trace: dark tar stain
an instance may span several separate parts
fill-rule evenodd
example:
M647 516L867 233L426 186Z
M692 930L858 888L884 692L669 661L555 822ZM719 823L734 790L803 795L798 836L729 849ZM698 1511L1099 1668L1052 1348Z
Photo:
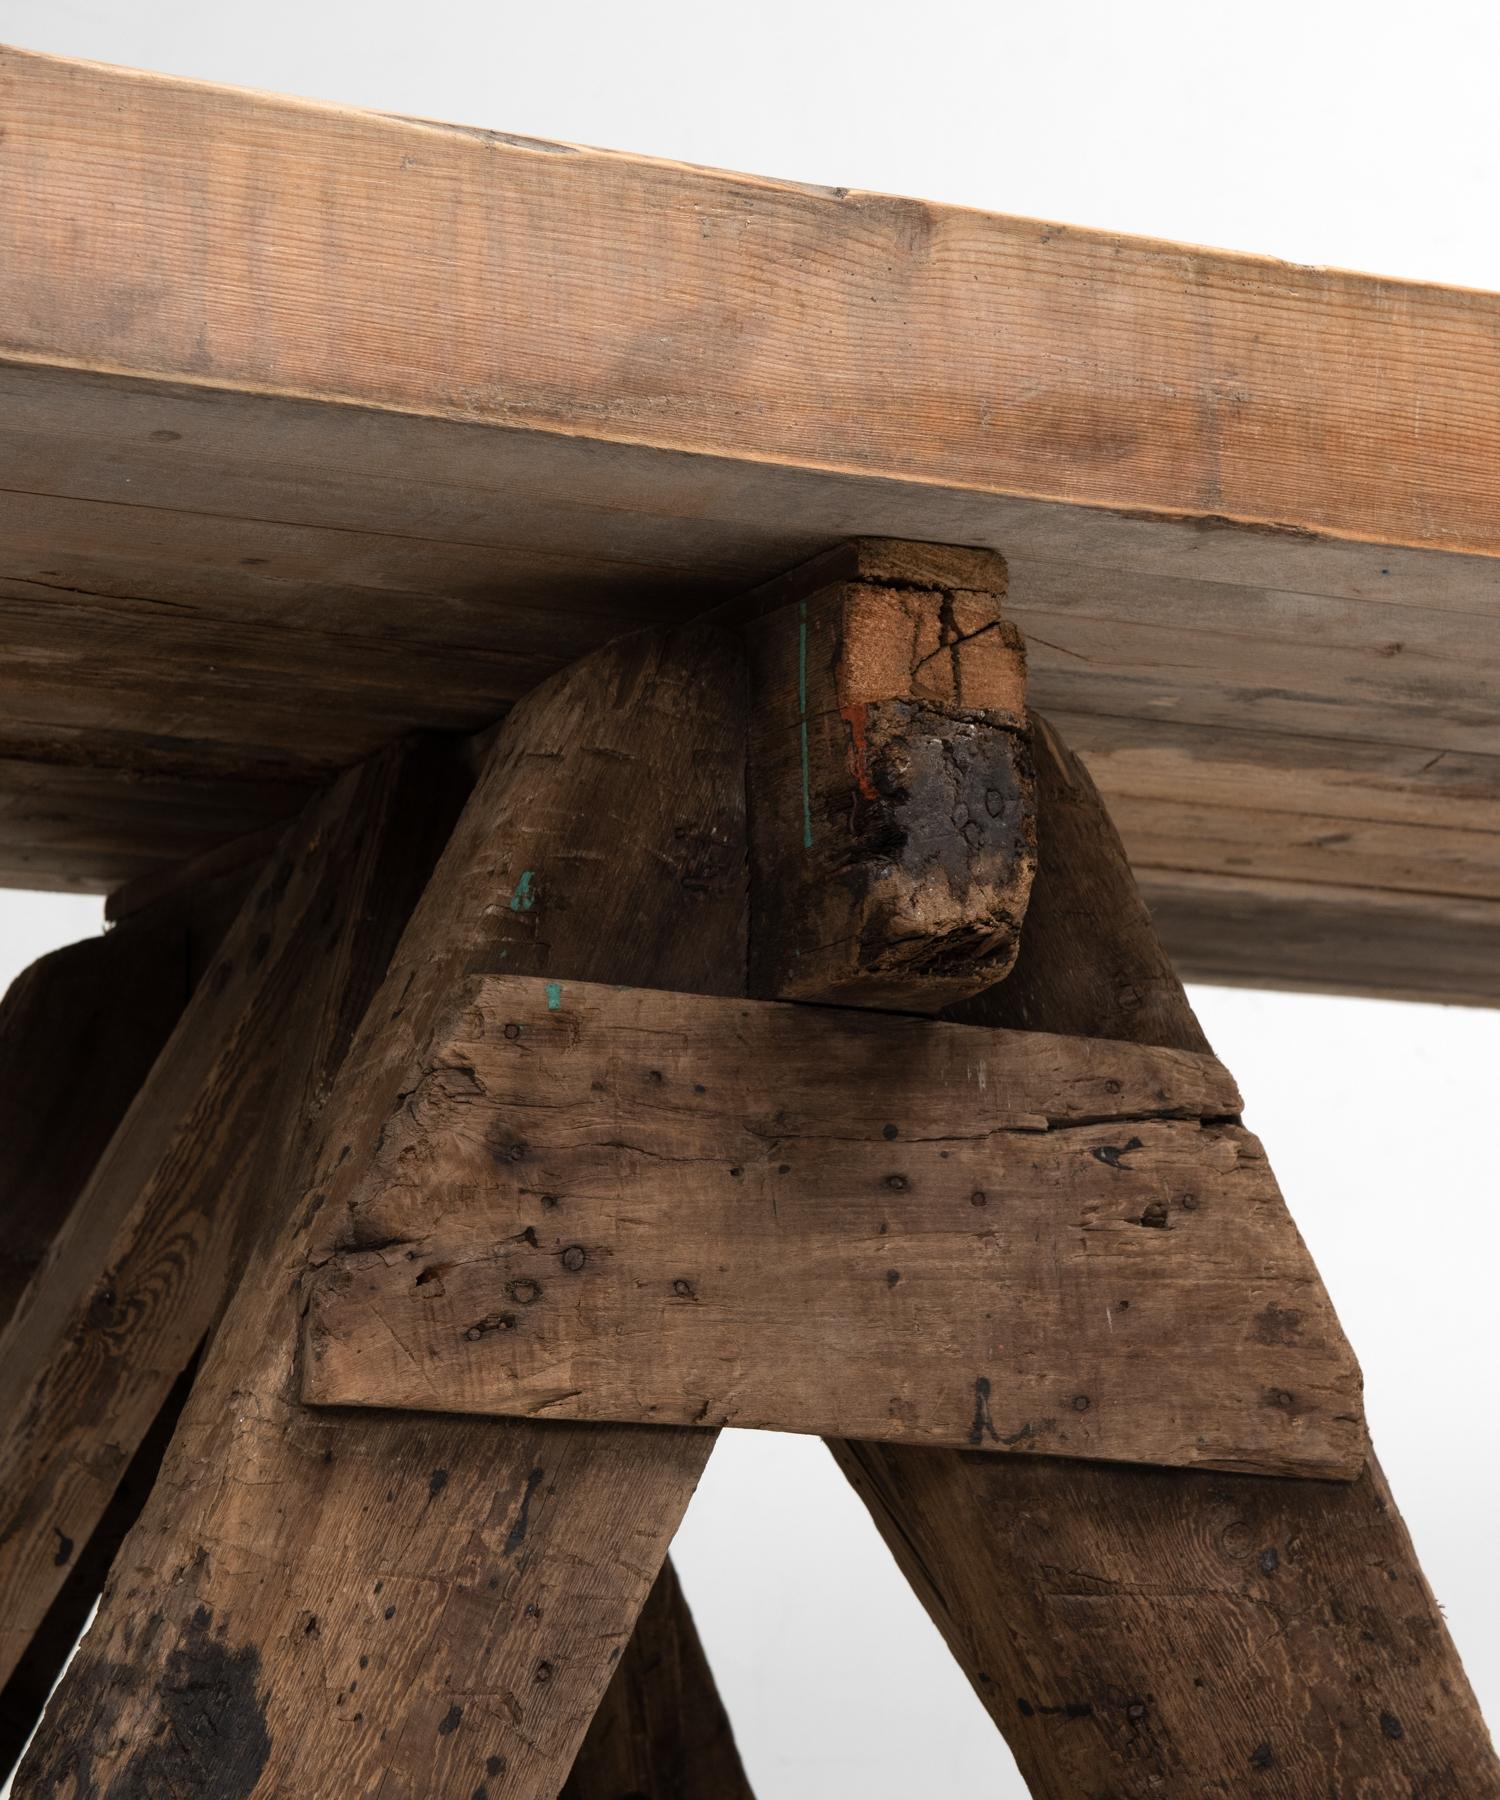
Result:
M1142 1147L1141 1140L1137 1137L1132 1137L1123 1146L1109 1145L1095 1146L1090 1153L1096 1160L1114 1169L1127 1169L1131 1166L1121 1160L1131 1152Z
M463 1709L461 1705L454 1704L437 1726L437 1734L443 1736L449 1735L456 1730L463 1716Z
M994 1442L1000 1441L990 1415L989 1403L991 1388L989 1378L979 1377L974 1382L974 1413L969 1435L970 1444L977 1447L982 1444L986 1435Z
M540 1467L533 1467L528 1475L516 1518L507 1536L502 1554L509 1557L523 1544L529 1525L529 1511L535 1491L544 1478L544 1470Z

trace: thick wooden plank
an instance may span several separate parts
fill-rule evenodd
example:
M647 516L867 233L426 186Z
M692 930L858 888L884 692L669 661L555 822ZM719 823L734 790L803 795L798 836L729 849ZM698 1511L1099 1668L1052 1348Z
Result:
M7 170L19 201L7 222L5 353L16 362L83 365L205 387L257 389L508 427L895 479L1073 505L1245 521L1279 530L1500 554L1495 470L1500 427L1495 298L1283 265L878 196L737 177L452 126L337 109L8 52L4 66ZM59 241L52 206L23 203L38 194L66 201L71 230ZM1082 540L1108 542L1112 522L1100 519ZM224 253L204 256L205 226Z
M1146 728L1162 749L1187 751L1198 729L1242 730L1254 749L1232 819L1201 842L1181 815L1150 832L1151 868L1204 876L1266 848L1288 886L1240 885L1252 918L1224 928L1225 964L1304 982L1306 958L1279 952L1321 884L1360 891L1316 978L1346 991L1385 991L1392 950L1416 992L1493 997L1494 940L1452 917L1444 885L1412 891L1396 934L1373 886L1266 818L1286 742L1321 741L1323 770L1357 777L1382 750L1411 753L1389 821L1422 801L1446 760L1500 758L1496 621L1500 616L1498 300L856 193L835 193L214 88L4 52L0 206L0 627L12 652L0 677L0 878L103 889L266 821L270 784L289 782L288 819L309 787L406 726L479 729L548 672L619 631L712 605L860 532L1003 548L1011 565L1011 615L1030 637L1036 702L1095 721L1088 760ZM1491 778L1462 819L1465 893L1500 891L1499 786ZM1194 951L1215 933L1212 896L1184 885L1167 928ZM34 803L23 761L52 770L80 753L101 775ZM131 759L173 766L180 793L130 779ZM1427 847L1410 833L1393 856L1420 880ZM1319 838L1371 815L1357 792Z
M775 924L752 940L751 986L758 993L934 1011L1001 978L1014 957L1035 859L1034 821L1025 726L1025 658L1017 632L1000 616L1006 573L1000 557L910 544L865 541L847 547L848 577L827 581L822 559L745 603L754 616L747 628L755 686L750 730L752 905Z
M114 1582L18 1776L17 1795L51 1794L60 1782L221 1794L382 1792L385 1796L470 1796L481 1786L539 1795L560 1788L713 1442L713 1433L347 1414L328 1422L296 1402L297 1279L308 1262L373 1240L358 1198L394 1097L412 1085L432 1026L464 972L487 965L743 992L745 952L743 784L744 676L736 643L702 629L621 642L532 696L505 727L329 1095L310 1096L307 1150L293 1145L270 1186L287 1222L250 1269L209 1349L150 1504L117 1561Z
M979 1459L900 1446L853 1444L834 1450L1011 1747L1033 1794L1059 1800L1106 1792L1123 1800L1193 1792L1311 1795L1500 1794L1500 1773L1480 1713L1377 1464L1349 1485L1022 1459ZM1044 729L1037 746L1041 856L1021 954L1010 979L959 1010L990 1025L1113 1035L1193 1051L1207 1047L1130 877L1117 837L1082 767Z
M753 1800L725 1710L719 1698L687 1604L670 1561L665 1564L637 1620L635 1630L561 1792L560 1800L629 1800L630 1796L649 1796L649 1800Z
M1227 1119L1241 1104L1232 1080L1213 1059L1107 1042L565 982L489 977L464 984L424 1056L421 1077L390 1117L359 1208L379 1246L334 1257L307 1290L302 1395L314 1403L623 1422L733 1425L971 1448L1353 1478L1366 1460L1357 1367L1255 1139Z
M299 820L252 889L207 973L28 1286L0 1339L0 1677L7 1677L63 1584L75 1549L89 1542L129 1461L219 1310L237 1262L267 1225L263 1145L277 1144L336 1066L435 851L428 838L452 812L459 771L450 755L391 753L345 776Z

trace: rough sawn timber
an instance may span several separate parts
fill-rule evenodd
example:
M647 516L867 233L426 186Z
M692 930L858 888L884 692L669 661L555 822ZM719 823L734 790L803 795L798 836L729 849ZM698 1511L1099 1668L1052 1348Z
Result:
M121 1555L98 1615L17 1777L17 1796L48 1795L60 1784L261 1796L363 1792L467 1800L479 1787L537 1797L560 1788L713 1442L713 1433L346 1413L327 1420L300 1406L295 1358L298 1283L309 1264L372 1239L358 1201L383 1122L416 1075L433 1024L464 974L489 966L659 982L688 990L743 992L745 956L743 784L744 674L737 644L702 628L621 641L529 698L502 731L328 1097L316 1096L312 1153L289 1161L277 1188L287 1223L248 1271L209 1349L151 1501ZM554 1221L537 1195L537 1231L566 1229L565 1211Z
M450 750L393 749L345 775L299 819L252 888L166 1045L28 1285L0 1340L0 1673L7 1678L68 1576L73 1550L88 1543L131 1459L216 1317L249 1246L278 1221L270 1162L327 1086L436 851L427 838L445 819L444 778L452 791L462 774Z
M771 1429L1019 1452L1353 1478L1367 1455L1357 1366L1255 1139L1230 1119L1241 1107L1233 1081L1213 1058L1106 1041L998 1031L876 1014L492 975L461 985L425 1056L420 1079L387 1121L360 1212L379 1244L333 1258L309 1285L303 1397L320 1405Z
M0 598L0 880L107 889L230 835L292 817L310 788L407 728L480 729L553 670L623 630L684 617L862 532L1004 548L1038 704L1067 723L1111 803L1171 951L1189 976L1500 1002L1500 299L877 195L741 176L7 51L0 59ZM1175 772L1186 763L1215 784L1214 815L1185 819Z
M559 1800L629 1800L632 1795L655 1800L753 1800L725 1709L719 1697L691 1615L670 1560L664 1566L638 1618L634 1632L562 1790Z
M1490 1800L1500 1792L1500 1767L1467 1679L1377 1463L1350 1485L1023 1459L983 1459L900 1446L847 1444L834 1451L1010 1746L1033 1795L1055 1800L1098 1794L1141 1800L1180 1793L1369 1800L1411 1795ZM1199 1052L1208 1046L1137 892L1110 820L1080 763L1037 721L1039 866L1020 957L1010 979L957 1011L981 1024L1112 1036Z

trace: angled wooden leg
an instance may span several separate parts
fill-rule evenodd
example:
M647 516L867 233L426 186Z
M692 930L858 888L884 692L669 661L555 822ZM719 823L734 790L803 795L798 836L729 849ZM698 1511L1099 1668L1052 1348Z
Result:
M623 1800L632 1795L650 1796L652 1800L752 1800L726 1714L670 1559L658 1577L562 1791L561 1800Z
M1472 1692L1377 1465L1351 1485L1024 1459L1001 1461L891 1446L836 1444L834 1451L1011 1747L1033 1793L1064 1800L1105 1791L1124 1800L1174 1794L1495 1796L1500 1774ZM1040 722L1036 733L1041 860L1020 956L1010 979L954 1013L976 1022L1197 1049L1205 1042L1133 883L1115 832L1085 772Z
M179 929L170 921L125 928L51 952L20 974L0 1003L0 1310L0 1327L10 1315L178 1018L190 992Z
M0 1005L0 1328L7 1321L188 1001L194 978L190 928L178 909L154 907L107 934L55 951L19 975ZM125 1525L106 1518L88 1541L66 1547L66 1579L0 1693L0 1777L12 1767L92 1606ZM143 1499L128 1470L107 1512Z
M712 1433L376 1416L312 1417L296 1400L297 1284L304 1269L338 1250L370 1244L362 1191L383 1119L413 1082L433 1019L464 973L480 967L738 993L744 983L743 690L737 645L700 629L618 643L529 696L506 724L331 1093L310 1095L306 1144L289 1144L270 1192L286 1223L251 1265L207 1354L153 1496L118 1560L99 1613L18 1775L17 1795L48 1794L71 1778L79 1791L426 1795L548 1795L560 1788L712 1444ZM531 1233L561 1254L567 1245L568 1195L538 1191ZM525 1143L493 1144L505 1167L526 1163Z
M400 820L397 798L416 758L392 751L344 777L305 813L251 891L215 958L21 1298L0 1342L0 1669L8 1677L69 1576L73 1552L89 1544L124 1473L222 1304L234 1265L263 1222L260 1153L280 1114L299 1112L301 1088L324 1081L347 1041L351 1012L368 991L420 878L423 836L442 808L430 784L417 819ZM405 885L377 863L399 824ZM382 880L378 907L367 896L375 878Z

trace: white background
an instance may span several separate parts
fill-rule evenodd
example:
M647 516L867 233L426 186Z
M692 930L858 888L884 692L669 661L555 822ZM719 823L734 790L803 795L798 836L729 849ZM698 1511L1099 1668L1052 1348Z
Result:
M1435 0L1421 8L1372 0L1273 0L1232 8L1204 0L905 0L535 4L391 0L0 0L0 39L31 48L829 184L865 187L1426 280L1500 288L1500 9L1490 0ZM1500 1590L1494 1544L1500 1489L1492 1298L1499 1258L1500 1014L1202 989L1193 996L1216 1048L1232 1068L1366 1371L1368 1409L1383 1461L1490 1717L1500 1716ZM807 1440L726 1433L677 1543L678 1562L761 1800L1001 1796L1023 1792L999 1740L819 1444ZM0 893L0 979L49 947L98 928L97 902Z

